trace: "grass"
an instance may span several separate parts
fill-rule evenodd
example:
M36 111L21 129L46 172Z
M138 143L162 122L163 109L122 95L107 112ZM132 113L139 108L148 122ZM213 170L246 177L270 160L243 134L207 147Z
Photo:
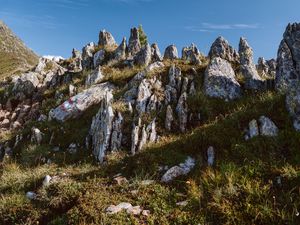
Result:
M294 131L291 121L285 109L285 100L283 96L273 91L258 93L245 92L242 98L232 102L228 102L207 98L202 92L203 77L205 65L195 67L198 74L195 78L197 94L188 99L190 112L201 114L201 122L189 122L189 131L183 135L178 132L167 133L163 129L164 110L161 113L141 116L144 121L151 121L153 116L158 116L158 129L161 139L159 143L148 145L146 149L134 156L130 155L126 147L121 151L108 155L106 164L99 166L94 160L89 150L85 149L84 143L92 118L100 107L95 105L79 118L62 124L53 121L41 123L30 123L23 132L25 136L30 135L31 126L38 127L45 135L41 146L24 142L14 158L3 162L1 166L0 199L0 224L158 224L299 224L300 197L300 154L298 146L300 145L300 134ZM244 141L244 130L252 119L258 119L262 114L272 119L279 129L279 137L256 137L248 141ZM169 184L159 183L164 171L159 171L160 166L174 166L184 161L188 155L196 158L196 166L190 174L177 178ZM113 215L106 214L105 209L112 204L117 204L125 201L151 211L149 216L129 216L124 212ZM108 78L121 88L142 68L104 68L105 74L110 74ZM124 126L124 134L129 134L132 119L127 111L127 107L118 97L113 105L114 110L121 111L127 122ZM216 164L212 167L207 167L206 151L209 146L214 146L216 153ZM179 60L174 63L182 68L183 76L188 76L194 67ZM59 177L58 181L47 187L42 186L43 178L47 175ZM119 172L129 180L127 184L117 185L112 178ZM67 152L68 144L73 143L80 143L78 154L72 155ZM165 83L170 62L165 61L166 70L156 71ZM27 191L34 191L37 195L37 200L30 201L24 197ZM83 74L77 74L73 80L80 88ZM143 185L142 181L148 179L155 180L151 185ZM177 206L176 202L187 201L187 206ZM53 91L48 90L46 100L53 96ZM60 146L60 152L53 152L54 146ZM53 133L55 134L52 145L48 144ZM45 163L48 159L52 160L50 164ZM61 92L66 87L61 86ZM280 176L281 183L277 183ZM147 74L151 77L156 74Z

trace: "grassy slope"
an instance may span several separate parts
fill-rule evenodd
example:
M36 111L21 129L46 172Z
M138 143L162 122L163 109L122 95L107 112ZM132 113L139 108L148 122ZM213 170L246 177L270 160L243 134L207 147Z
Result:
M259 94L246 93L242 99L230 103L206 98L201 91L203 68L198 68L200 74L197 78L198 94L189 100L189 106L192 111L201 111L202 123L191 127L189 132L183 135L163 133L163 137L160 143L152 145L136 156L128 156L125 151L112 154L108 157L108 164L98 167L89 152L83 148L78 155L72 156L64 151L53 153L48 145L36 146L26 143L13 160L7 160L2 166L0 188L1 197L0 204L0 224L14 224L23 223L32 224L38 221L44 224L176 224L299 224L299 219L296 215L300 207L300 152L298 147L300 143L300 134L295 132L285 109L284 98L273 91ZM97 112L97 105L78 120L68 122L61 126L54 123L35 124L47 134L45 144L50 138L51 130L60 129L60 135L53 140L57 144L65 143L65 145L74 141L84 142L92 116ZM262 115L269 116L278 126L280 130L279 136L275 138L257 137L245 142L243 132L249 121ZM188 175L177 179L169 185L160 184L159 180L162 175L157 168L162 165L173 166L183 161L189 155L197 159L197 167ZM126 200L134 205L139 205L151 211L151 217L137 216L129 216L125 213L114 215L105 215L105 209L111 204L117 204ZM209 145L216 147L216 164L212 169L206 166L206 151ZM42 179L46 174L62 176L64 182L55 183L46 188L41 186ZM120 172L129 179L129 184L119 186L113 183L112 176ZM35 191L39 194L37 201L31 202L25 198L26 191ZM140 182L146 179L155 179L155 183L144 187ZM124 82L117 73L113 78L116 84L122 85L128 78ZM185 207L176 206L176 202L188 200L189 204ZM184 73L188 73L190 66L179 63ZM50 158L53 163L47 166L43 163L43 157ZM282 186L276 184L276 178L282 175ZM131 192L138 189L138 193Z

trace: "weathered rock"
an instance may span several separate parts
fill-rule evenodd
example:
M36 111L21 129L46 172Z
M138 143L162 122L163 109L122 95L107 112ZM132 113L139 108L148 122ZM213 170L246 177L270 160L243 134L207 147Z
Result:
M252 49L247 42L245 38L240 38L239 48L240 62L240 69L241 73L245 79L245 88L248 89L261 90L264 86L264 82L262 78L260 77L258 73L255 65L253 61L253 51Z
M163 59L159 48L157 44L155 43L151 45L151 56L152 62L162 61L162 59Z
M136 110L141 113L146 112L146 109L148 101L151 96L152 92L151 91L151 86L150 82L146 79L143 79L138 88L137 95L136 106Z
M191 44L191 46L189 47L184 47L182 50L182 59L196 65L200 65L201 63L201 59L200 61L201 54L197 47L196 48L195 44Z
M262 57L261 56L258 60L257 69L258 72L262 78L269 79L275 79L276 72L276 68L277 64L275 60L274 59L268 60L266 60Z
M128 47L128 52L129 56L135 56L141 49L141 44L139 38L139 33L137 28L135 27L131 29L130 33L130 37Z
M123 118L120 112L118 112L117 115L114 120L112 124L112 128L111 143L111 151L116 151L120 149L121 147L123 134L122 133Z
M107 82L105 83L100 83L102 84L95 85L76 95L72 97L61 105L56 108L51 110L49 113L49 117L50 119L54 119L62 122L72 118L75 118L79 116L83 112L93 105L100 103L101 100L110 93L111 93L114 88L114 86Z
M78 150L78 145L75 143L71 143L68 148L67 151L71 154L76 154Z
M88 44L83 48L82 53L82 65L83 69L92 69L93 67L93 55L95 51L95 44L92 42Z
M233 47L229 45L228 41L226 40L222 37L218 37L212 45L210 49L209 55L210 59L212 59L218 57L226 60L232 63L234 63L238 64L239 62L239 55Z
M188 118L188 110L187 99L187 95L185 91L180 97L178 101L177 108L176 106L176 110L178 117L180 130L183 134L186 130L186 129Z
M288 92L286 98L286 106L289 113L293 120L293 124L294 128L298 131L300 131L300 86L293 86Z
M193 158L189 157L185 160L185 162L171 168L165 173L161 179L161 182L167 183L171 181L179 176L188 174L194 167L195 165L195 161Z
M240 97L241 95L241 89L240 85L236 80L234 71L229 63L225 60L221 58L215 58L213 59L212 59L210 64L207 68L205 74L205 79L204 84L205 94L211 97L220 98L226 100L232 100Z
M136 215L140 215L142 211L141 207L139 206L133 206L135 207L131 207L126 210L127 213L129 214Z
M126 38L124 37L121 43L116 50L115 50L113 59L117 61L124 60L126 59L126 51L127 47Z
M39 145L42 143L43 137L43 133L37 128L33 127L32 130L31 142L33 142Z
M140 51L135 55L134 59L134 63L139 66L148 66L150 64L151 60L151 48L149 44L146 44L146 45L142 47Z
M50 182L52 178L50 175L46 175L43 181L43 186L45 187L50 185Z
M249 122L249 138L252 138L259 135L259 131L257 122L255 119Z
M109 206L106 210L107 213L110 214L115 214L123 210L131 209L133 206L129 203L123 202L118 205L117 206L113 205Z
M259 125L260 135L265 136L277 136L278 134L278 129L276 125L275 125L273 121L272 121L268 118L264 116L261 116L259 119Z
M70 60L70 64L68 66L68 70L71 72L77 73L82 71L82 56L81 52L75 49L73 49L72 52L72 58Z
M97 68L98 66L102 65L105 59L105 50L103 49L101 49L95 53L93 57L93 64L94 68Z
M13 90L12 90L16 95L19 93L21 93L28 97L32 95L38 86L39 86L40 82L38 78L39 74L34 72L28 72L13 80L14 84Z
M178 51L175 45L171 45L167 47L164 54L164 59L168 59L171 60L178 59Z
M171 106L169 105L168 104L166 112L165 127L166 130L171 131L172 125L173 119L174 121L173 115L173 111Z
M113 38L112 34L105 30L101 30L103 31L100 31L99 36L99 40L98 44L102 47L106 48L107 47L115 47L116 45L116 43L114 37Z
M275 80L276 89L284 92L288 91L291 86L298 85L300 77L300 41L299 37L300 33L300 23L295 23L288 25L284 34L283 39L280 44L277 57L276 81Z
M76 95L77 89L74 85L70 84L69 87L69 96L71 97L75 95Z
M104 76L101 71L101 67L100 66L96 68L93 72L88 75L85 82L85 86L90 86L94 84L96 84L101 81L104 77Z
M37 194L33 192L28 192L27 191L26 196L29 200L35 200L37 196Z
M212 166L214 165L215 157L215 152L213 147L211 146L210 146L207 151L207 162L208 166Z

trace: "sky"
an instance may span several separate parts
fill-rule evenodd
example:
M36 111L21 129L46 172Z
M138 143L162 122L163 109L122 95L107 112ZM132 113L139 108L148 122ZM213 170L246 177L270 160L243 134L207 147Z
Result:
M294 0L173 0L0 0L0 18L32 49L39 55L57 55L67 58L71 56L72 48L80 49L89 42L98 42L98 35L100 30L105 29L112 33L119 44L124 36L129 40L130 28L142 24L150 43L158 43L162 53L169 44L175 44L180 52L183 47L195 43L201 51L207 54L213 41L219 36L225 37L233 47L238 48L239 38L242 36L246 38L254 50L255 61L260 55L267 59L276 57L279 44L286 26L289 22L300 22L300 0Z

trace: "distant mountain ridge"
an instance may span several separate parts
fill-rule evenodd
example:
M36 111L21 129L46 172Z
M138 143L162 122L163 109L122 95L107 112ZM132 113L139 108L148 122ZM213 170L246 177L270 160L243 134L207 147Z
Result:
M10 76L16 73L20 73L25 71L31 68L37 64L38 60L38 56L30 49L25 45L21 39L16 36L13 32L4 22L0 20L0 79Z

